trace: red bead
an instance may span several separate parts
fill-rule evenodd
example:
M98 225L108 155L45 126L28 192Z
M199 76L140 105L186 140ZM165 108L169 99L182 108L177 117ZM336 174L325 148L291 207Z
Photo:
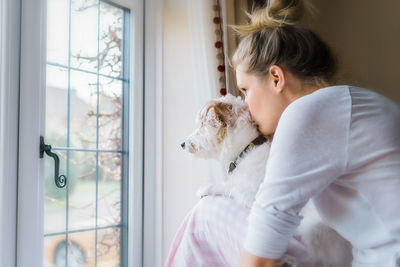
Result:
M221 22L221 18L219 17L214 17L213 20L214 24L220 24Z
M223 97L224 96L227 94L226 88L222 88L220 89L220 93Z
M225 66L223 65L219 65L217 69L218 69L219 72L224 72L225 70Z
M224 44L220 41L216 41L218 42L215 42L215 47L217 48L221 48L223 45Z

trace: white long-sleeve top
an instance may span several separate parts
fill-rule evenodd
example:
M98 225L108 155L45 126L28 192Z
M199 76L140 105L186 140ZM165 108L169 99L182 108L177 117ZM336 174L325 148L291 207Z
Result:
M286 250L289 240L302 220L299 212L308 200L312 199L322 219L353 245L353 266L396 266L395 259L400 251L400 105L385 97L367 89L349 86L332 86L317 90L310 94L297 99L288 106L281 115L273 140L267 165L265 178L259 189L248 219L249 224L244 246L247 251L260 257L276 259L281 257Z

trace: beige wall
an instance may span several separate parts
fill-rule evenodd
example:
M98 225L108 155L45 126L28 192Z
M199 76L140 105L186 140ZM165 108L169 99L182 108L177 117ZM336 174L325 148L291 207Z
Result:
M201 183L205 181L206 169L204 162L190 157L183 152L179 145L192 130L194 126L195 111L195 97L192 87L192 69L187 12L187 0L164 0L163 47L164 133L163 188L163 222L163 255L164 261L176 231L184 217L197 201L195 194L196 190ZM342 0L330 1L314 0L316 6L320 11L320 15L307 22L333 49L338 56L341 69L339 73L344 83L366 86L392 98L400 102L400 89L397 82L400 59L400 22L396 14L400 11L400 1L390 0L379 2L383 6L377 7L377 1L367 0Z
M311 0L319 11L319 15L313 18L306 18L307 24L312 29L324 40L328 43L338 58L339 64L339 77L342 84L347 83L366 87L372 89L393 99L400 103L400 88L399 84L400 72L400 18L398 15L400 11L400 1L396 0L377 1L373 0L338 0L334 1L322 0Z

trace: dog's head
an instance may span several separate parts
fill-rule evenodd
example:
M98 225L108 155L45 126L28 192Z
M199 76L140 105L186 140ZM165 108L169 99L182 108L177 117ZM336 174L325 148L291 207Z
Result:
M236 135L239 138L238 132L247 136L246 138L253 138L255 132L257 132L255 124L252 122L250 114L246 105L241 98L228 94L228 95L212 100L205 105L198 113L196 121L197 128L181 145L185 151L199 157L206 158L218 158L221 152L224 142L227 138L227 136L232 137ZM251 130L251 134L247 132Z

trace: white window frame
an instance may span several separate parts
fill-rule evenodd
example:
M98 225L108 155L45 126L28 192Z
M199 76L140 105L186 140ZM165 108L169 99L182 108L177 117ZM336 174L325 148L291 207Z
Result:
M163 169L162 161L163 149L163 89L162 91L163 79L162 75L163 71L162 50L163 36L163 0L144 0L144 48L144 59L145 63L144 74L144 106L144 167L144 218L143 267L148 266L163 267L163 181L162 177Z
M16 260L16 244L17 185L18 135L19 86L20 28L20 1L6 0L0 0L0 219L0 262L2 266L15 266Z
M44 163L38 157L39 136L44 134L44 116L37 107L44 104L44 95L37 94L45 85L45 60L40 61L45 55L45 34L42 30L45 17L43 6L44 0L0 0L0 57L0 188L0 260L2 266L35 267L42 267L43 248L34 245L43 238L43 194L38 187ZM162 191L162 53L162 0L113 0L112 2L131 9L131 35L133 41L135 36L145 36L144 42L131 42L131 88L143 88L135 93L130 94L130 133L130 180L135 184L130 184L129 195L132 196L129 211L129 237L128 246L133 249L128 254L128 266L163 266L162 244L163 230L162 203L163 198ZM19 53L25 49L33 49L40 52L29 56ZM144 126L144 132L133 132L138 127ZM135 224L132 218L143 218ZM29 33L41 31L37 37ZM131 208L139 205L143 210ZM28 203L33 209L25 209ZM25 156L20 158L18 162L18 153ZM26 81L19 77L30 77ZM143 179L132 179L132 177L143 177ZM20 16L22 28L20 32ZM44 62L40 67L39 62ZM20 198L17 204L18 194Z

